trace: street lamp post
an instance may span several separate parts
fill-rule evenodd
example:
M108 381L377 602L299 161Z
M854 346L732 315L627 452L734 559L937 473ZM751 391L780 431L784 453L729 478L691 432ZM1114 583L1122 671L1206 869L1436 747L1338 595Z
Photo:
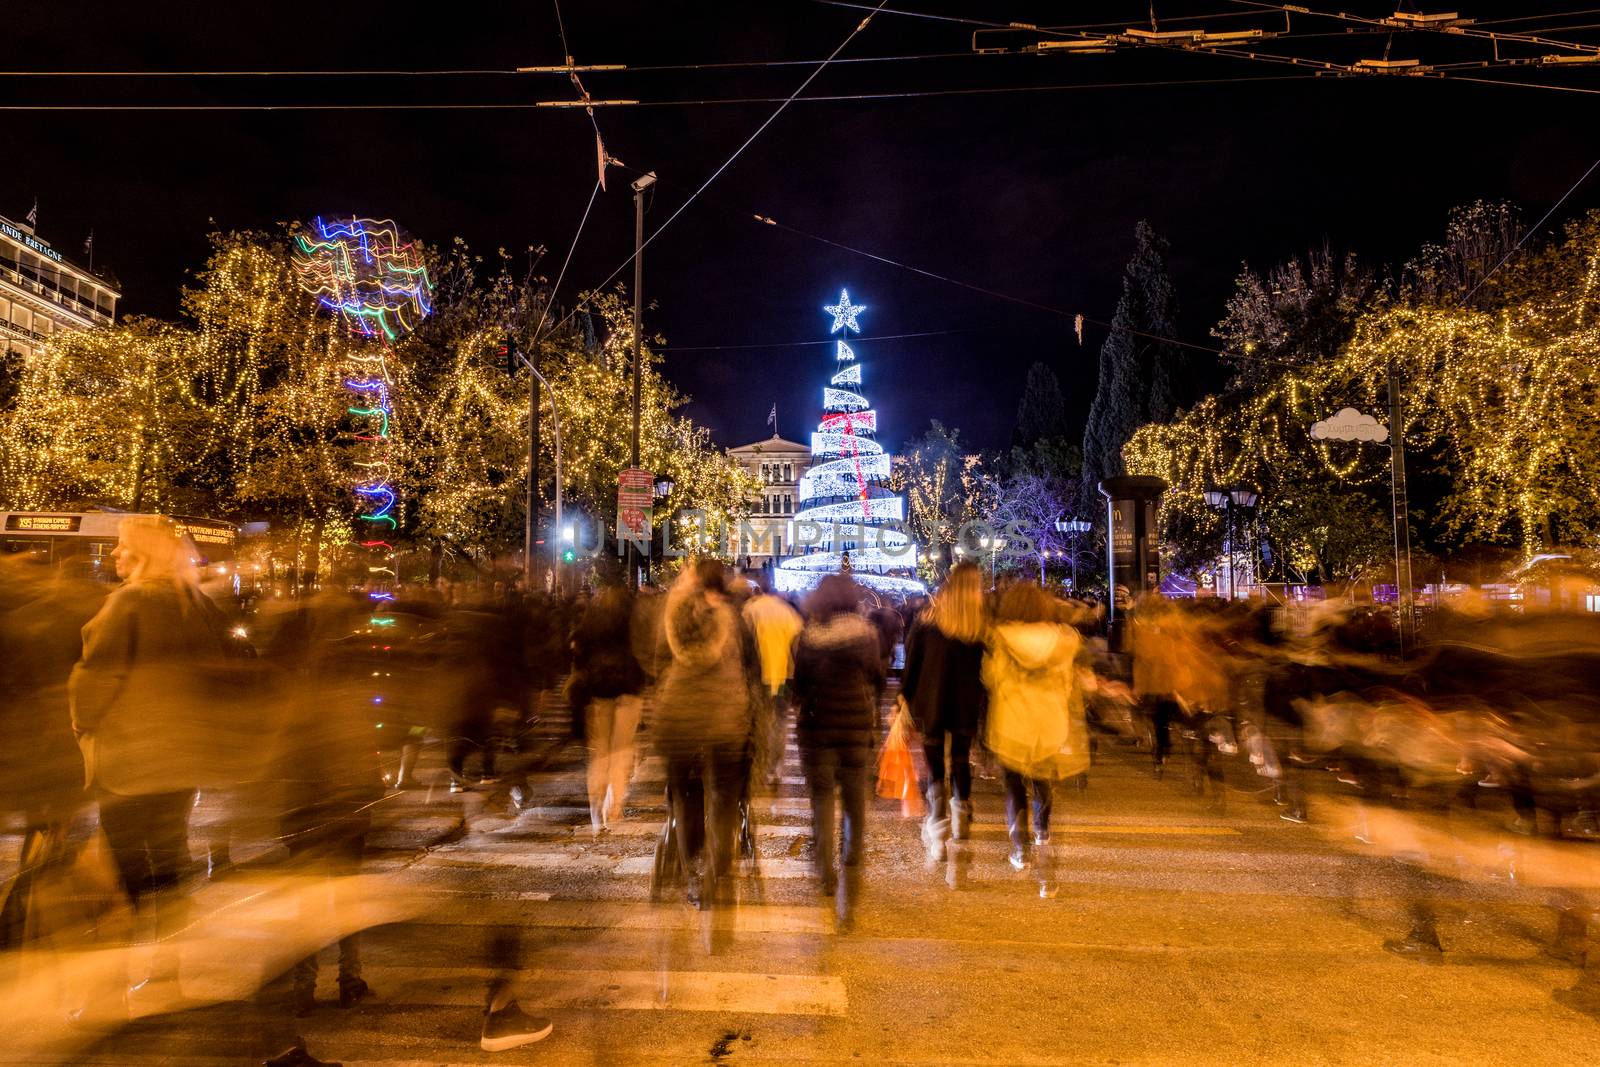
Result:
M554 431L555 479L555 530L561 530L563 517L561 428L554 392L532 359L514 349L514 357L530 370L530 421L528 495L525 535L524 583L530 594L534 589L536 528L538 511L538 455L540 448L540 431L538 398L541 385L550 397ZM559 553L552 551L552 571L559 586Z
M632 183L635 205L635 239L632 333L632 360L633 382L632 405L631 467L638 470L641 460L640 444L642 372L641 361L642 270L644 192L656 182L656 175L652 172L642 176ZM639 571L633 541L628 540L627 553L630 588L637 589L639 582Z
M1224 552L1227 563L1227 597L1231 600L1236 599L1236 575L1234 550L1236 526L1235 521L1236 509L1254 507L1258 499L1258 492L1242 485L1228 488L1212 488L1203 492L1207 505L1223 510L1225 518Z
M675 484L672 478L668 476L664 476L657 479L654 484L655 496L664 500L670 496ZM670 535L670 516L666 516L662 522L654 523L662 529L662 554L666 552Z
M1054 524L1056 531L1070 538L1072 589L1074 597L1078 596L1077 577L1079 538L1091 529L1092 524L1087 520L1073 519L1057 519Z
M987 551L989 555L990 584L992 588L995 584L995 572L997 553L1007 544L1004 538L990 536L980 538L980 546Z

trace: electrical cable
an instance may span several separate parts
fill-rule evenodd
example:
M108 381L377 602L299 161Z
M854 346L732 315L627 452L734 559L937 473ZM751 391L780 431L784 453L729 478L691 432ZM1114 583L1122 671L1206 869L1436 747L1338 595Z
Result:
M548 315L549 309L558 292L599 192L602 184L597 180L593 188L588 202L556 280L550 291L550 298L546 300L542 308L540 317L533 334L536 356L541 337L541 332Z
M769 216L726 205L717 205L765 224L825 245L939 281L1033 309L1111 329L1124 329L1135 335L1160 342L1197 350L1230 359L1255 359L1251 356L1125 327L1116 327L1104 320L1043 304L1010 294L980 286L852 246L782 223ZM635 170L631 166L621 168L625 170Z
M1491 276L1525 245L1534 233L1538 232L1567 199L1600 167L1600 158L1597 158L1577 180L1555 203L1535 225L1528 230L1510 251L1484 275L1462 299L1461 304L1466 305L1487 280Z
M833 345L835 339L784 342L708 345L667 345L657 346L656 351L665 352L708 351L761 349ZM901 339L950 335L975 331L977 327L852 337L851 342Z
M874 14L869 14L858 23L826 59L816 67L794 91L699 187L688 199L673 212L663 224L654 231L603 281L590 292L602 292L618 274L630 264L704 192L783 112L826 68L831 60L853 41L872 21ZM588 301L582 300L556 325L557 329L581 310ZM887 0L880 0L879 8L883 7Z
M1141 81L1068 83L1033 86L988 87L822 95L797 97L747 97L643 101L597 100L589 102L594 108L645 107L685 107L774 103L823 103L1024 93L1219 85L1259 82L1304 81L1318 80L1315 74L1294 75L1246 75L1215 78L1145 80ZM0 112L260 112L546 110L576 106L567 101L460 104L196 104L174 105L138 104L0 104Z

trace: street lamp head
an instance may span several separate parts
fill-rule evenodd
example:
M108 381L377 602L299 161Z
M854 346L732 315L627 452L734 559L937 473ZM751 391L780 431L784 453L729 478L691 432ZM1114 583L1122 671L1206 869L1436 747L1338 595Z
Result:
M631 184L632 189L636 192L641 192L656 183L657 178L655 172L650 172L640 177Z
M1231 499L1236 506L1247 508L1255 506L1258 498L1258 492L1248 487L1239 486L1230 490Z
M1225 508L1229 502L1229 494L1227 490L1214 488L1205 490L1203 495L1206 503L1210 506L1216 508Z
M674 487L674 480L668 477L657 479L654 486L656 495L663 498L670 495Z

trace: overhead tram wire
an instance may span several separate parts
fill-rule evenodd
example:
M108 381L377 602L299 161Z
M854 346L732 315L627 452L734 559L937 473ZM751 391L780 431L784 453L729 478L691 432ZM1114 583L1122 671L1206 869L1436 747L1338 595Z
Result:
M1116 327L1110 322L1085 314L1069 311L970 283L821 236L778 221L770 216L711 200L711 204L758 222L813 241L903 270L995 298L1055 315L1085 322L1110 330L1119 329L1147 339L1204 352L1228 359L1276 362L1264 358L1184 341L1128 327ZM621 169L641 173L632 167L622 166ZM712 347L755 347L751 346L707 346ZM958 331L936 331L942 333Z
M789 98L757 97L630 101L596 100L590 102L596 108L721 106L772 103L821 103L1021 93L1201 86L1250 83L1317 80L1314 74L1293 75L1249 75L1215 78L1150 80L1126 82L1067 83L1036 86L987 87L820 95ZM0 104L0 112L186 112L445 111L497 110L502 111L570 109L583 106L580 101L549 101L461 104L155 104Z
M668 352L709 351L762 349L833 345L835 339L761 343L706 345L664 345L655 347L657 351ZM976 331L978 326L954 329L852 337L852 341L870 341L891 340L951 335Z
M698 189L643 241L639 243L634 252L628 257L603 281L590 292L603 291L617 275L629 265L697 199L787 108L822 72L834 58L858 36L872 21L874 14L868 14L846 36L828 57L813 70L785 101L700 185ZM557 325L557 329L580 311L586 302L581 300ZM880 9L888 0L880 0Z
M1561 206L1600 166L1599 157L1586 170L1552 206L1536 224L1527 230L1512 249L1483 276L1461 300L1461 304L1466 305L1487 280L1494 274L1520 250L1532 236L1542 228Z

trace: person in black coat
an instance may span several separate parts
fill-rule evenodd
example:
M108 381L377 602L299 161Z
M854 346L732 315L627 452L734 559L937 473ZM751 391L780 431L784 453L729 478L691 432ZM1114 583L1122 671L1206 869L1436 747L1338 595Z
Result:
M642 692L647 681L634 653L631 631L635 598L624 584L608 586L589 604L571 642L573 666L569 692L574 726L589 748L587 787L593 833L600 834L623 816L625 797L634 766L634 740L643 709Z
M809 619L796 641L794 687L797 706L797 735L812 800L815 856L823 894L835 895L840 881L834 863L834 793L836 785L844 802L840 851L845 874L845 891L837 896L840 927L846 930L851 920L862 852L869 770L878 727L878 707L886 676L874 626L859 614L860 589L847 575L826 576L807 602Z
M971 819L971 742L979 731L987 697L981 676L985 630L982 572L974 563L957 563L930 608L914 624L908 640L901 692L922 735L929 776L925 791L929 810L923 826L923 839L930 864L944 859L946 834L958 841L968 837ZM946 740L949 745L949 816L945 815Z

